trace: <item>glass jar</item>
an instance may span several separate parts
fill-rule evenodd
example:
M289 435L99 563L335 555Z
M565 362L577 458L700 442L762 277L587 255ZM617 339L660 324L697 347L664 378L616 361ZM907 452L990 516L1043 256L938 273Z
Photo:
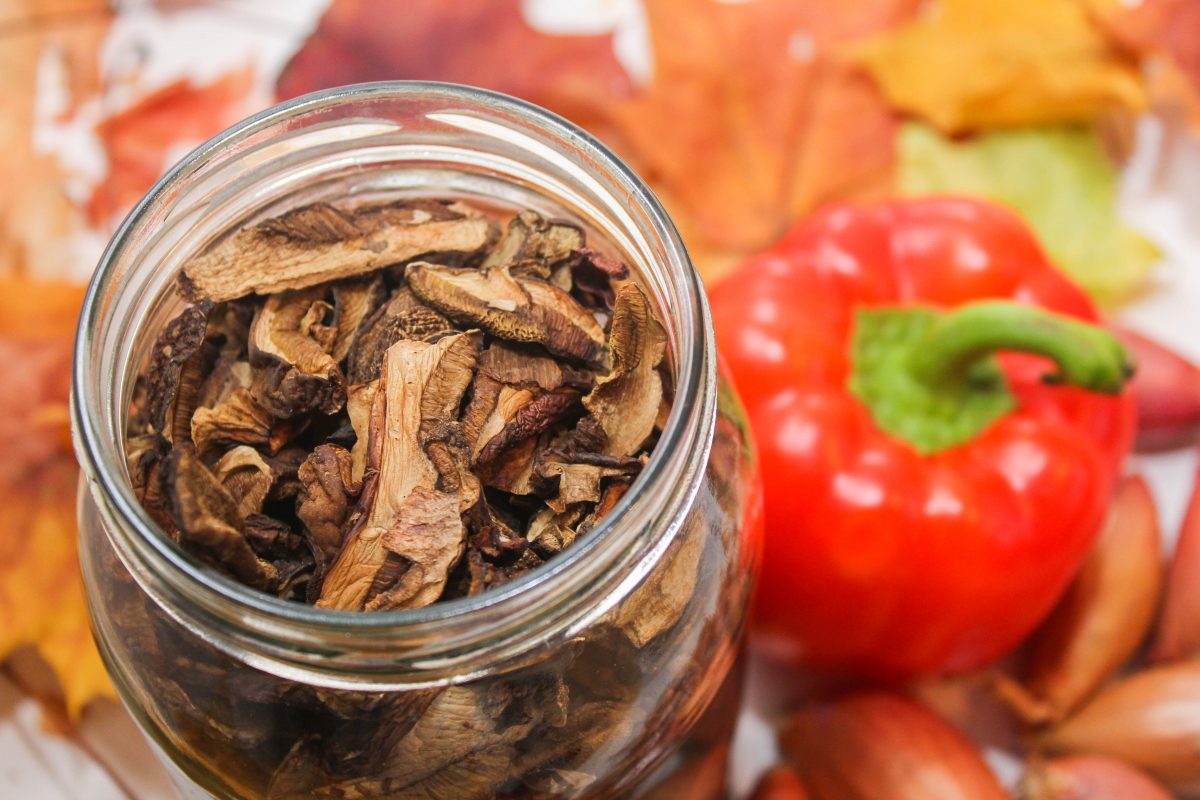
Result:
M96 638L118 692L187 797L416 797L420 798L722 796L721 774L739 699L741 638L758 557L759 497L752 451L742 414L718 370L705 293L671 222L652 193L630 170L586 133L545 111L503 96L463 87L423 83L382 83L345 87L300 98L250 118L195 150L158 183L129 216L104 254L85 302L75 353L73 403L76 447L87 487L80 492L81 558ZM580 220L595 238L624 257L652 299L667 330L675 399L659 443L633 488L595 530L542 568L491 591L414 610L373 613L327 611L262 595L203 566L164 536L134 497L126 467L124 435L134 382L161 328L182 308L172 286L183 263L225 233L319 199L398 196L455 197Z

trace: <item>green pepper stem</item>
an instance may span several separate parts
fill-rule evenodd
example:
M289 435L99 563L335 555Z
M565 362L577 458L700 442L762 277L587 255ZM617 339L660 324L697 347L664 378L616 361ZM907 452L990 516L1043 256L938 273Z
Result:
M996 351L1017 351L1038 354L1052 359L1059 370L1045 377L1048 382L1062 382L1105 394L1118 394L1134 372L1133 359L1116 338L1103 328L1032 306L1002 301L987 301L969 304L939 316L925 332L918 345L911 350L907 364L912 375L930 387L968 380L973 365Z

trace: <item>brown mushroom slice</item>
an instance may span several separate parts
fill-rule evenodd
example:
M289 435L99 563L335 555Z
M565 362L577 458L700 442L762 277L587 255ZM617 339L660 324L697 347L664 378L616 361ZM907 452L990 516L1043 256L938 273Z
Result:
M595 381L595 375L589 370L575 368L549 357L530 352L531 348L525 348L495 341L481 355L479 362L479 372L500 383L527 388L538 387L549 392L564 386L581 389L590 389Z
M359 494L362 485L352 478L352 458L349 452L340 447L326 444L317 447L300 466L298 473L300 488L296 504L297 516L303 525L313 546L323 554L327 563L335 557L342 543L342 535L350 510L350 500Z
M481 428L472 450L473 459L477 463L490 463L503 455L508 449L545 431L569 413L579 399L579 393L571 389L562 389L541 393L505 386L500 389L495 406Z
M590 363L601 362L604 351L604 332L593 316L562 290L542 280L514 278L504 266L483 270L440 266L417 261L406 268L406 278L410 287L424 302L458 322L478 326L493 336L513 342L539 344L555 355Z
M179 426L173 413L185 369L189 364L188 374L195 384L201 366L198 361L207 326L207 318L212 307L210 303L200 303L186 308L168 324L153 348L148 365L143 373L147 378L146 395L144 401L143 414L149 430L171 441ZM183 403L192 411L197 398L193 395Z
M328 414L337 412L346 403L345 380L336 360L328 352L335 340L329 328L320 322L332 309L323 299L325 291L319 288L278 294L268 298L258 313L252 326L249 351L254 377L252 389L256 399L273 416L286 419L315 410Z
M270 592L278 583L279 575L274 566L259 558L245 538L235 501L189 446L182 445L175 447L164 463L161 477L164 484L163 494L169 499L173 518L180 532L180 541L189 549L251 587Z
M599 309L612 310L615 303L615 290L612 281L629 279L629 270L625 264L589 248L581 248L573 254L568 266L571 272L572 294L586 306Z
M602 481L607 478L628 476L631 468L624 466L607 466L585 463L569 463L557 461L552 461L538 466L537 473L543 480L554 480L557 484L557 494L545 501L548 507L557 512L564 512L568 506L580 503L599 503L602 495ZM634 472L641 468L640 462Z
M663 384L657 368L665 353L666 337L664 329L654 316L644 292L634 284L626 284L618 289L609 341L613 364L611 372L598 380L596 385L583 400L583 404L603 428L607 438L604 452L618 456L631 456L637 453L653 432L663 394Z
M390 347L372 410L368 436L367 479L359 503L364 515L349 533L324 581L318 607L352 610L365 607L377 575L391 552L385 544L399 545L407 526L421 526L424 532L437 538L440 546L432 553L407 549L398 556L432 557L432 562L411 561L410 568L418 570L417 591L403 602L403 608L436 599L432 586L444 585L447 575L439 573L443 565L452 566L458 555L446 559L445 552L456 549L460 556L465 538L459 496L450 493L450 499L438 499L440 475L419 437L425 423L449 420L456 411L474 370L481 338L477 331L445 337L434 344L403 340ZM455 549L446 543L456 535L459 542Z
M190 261L184 266L179 285L189 299L230 300L254 293L269 294L355 276L431 253L474 254L487 248L495 238L494 225L482 215L462 205L427 200L363 206L349 211L323 202L299 208L241 230Z
M454 331L453 325L441 314L428 307L418 299L411 289L404 287L396 292L393 297L364 322L354 351L351 355L348 366L348 379L355 384L370 382L378 378L385 353L390 346L401 339L430 340L436 335Z
M511 219L501 240L483 263L484 268L512 265L514 274L526 274L545 279L549 278L552 265L569 257L574 250L584 247L585 235L581 227L574 223L561 220L548 220L530 209L519 213Z
M191 420L191 438L200 453L206 455L217 452L227 447L242 445L268 445L271 440L273 421L271 416L254 398L248 389L237 388L226 399L211 408L202 407L196 410Z
M339 282L332 287L334 302L335 321L337 328L336 336L329 353L335 361L341 362L356 344L363 322L384 302L386 291L382 277L377 275L362 278L350 279Z
M272 468L259 452L252 447L245 445L240 445L229 450L215 464L212 471L217 479L231 496L236 504L238 515L244 519L252 514L261 513L265 502L274 481L274 474Z

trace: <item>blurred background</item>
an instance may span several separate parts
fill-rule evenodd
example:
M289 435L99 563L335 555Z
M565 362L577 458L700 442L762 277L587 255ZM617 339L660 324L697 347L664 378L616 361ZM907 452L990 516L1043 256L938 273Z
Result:
M771 244L802 215L827 203L908 194L964 192L991 197L1012 206L1035 228L1050 254L1110 312L1195 357L1200 350L1200 65L1200 0L940 0L404 0L0 0L0 454L0 786L5 797L171 797L145 745L117 704L91 642L75 561L74 499L76 476L67 423L69 351L83 288L114 228L161 173L186 152L228 125L279 100L338 84L385 79L425 79L474 84L526 98L579 123L607 143L649 181L670 209L705 280L714 280L739 259ZM1186 496L1187 453L1148 465L1168 531L1177 528ZM735 780L742 790L771 758L763 719L750 715L735 750Z

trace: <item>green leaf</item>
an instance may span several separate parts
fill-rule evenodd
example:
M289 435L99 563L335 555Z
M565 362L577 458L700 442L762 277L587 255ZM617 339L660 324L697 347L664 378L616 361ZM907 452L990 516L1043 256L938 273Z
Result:
M902 128L899 144L899 186L905 195L958 193L985 196L1010 206L1031 224L1053 261L1103 305L1108 307L1130 298L1143 287L1160 253L1153 243L1119 221L1116 215L1116 174L1094 130L1085 126L1047 126L994 131L963 140L949 140L921 122L909 122Z

